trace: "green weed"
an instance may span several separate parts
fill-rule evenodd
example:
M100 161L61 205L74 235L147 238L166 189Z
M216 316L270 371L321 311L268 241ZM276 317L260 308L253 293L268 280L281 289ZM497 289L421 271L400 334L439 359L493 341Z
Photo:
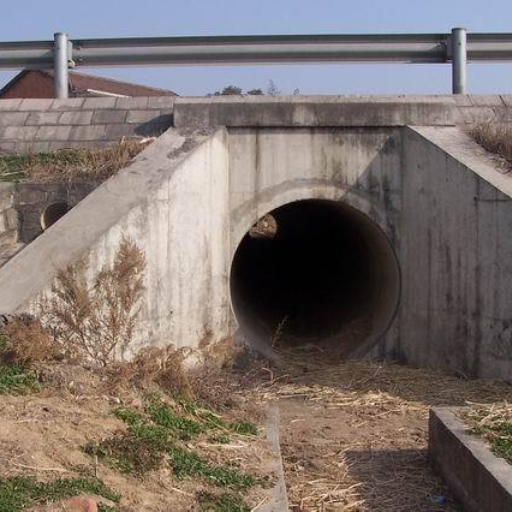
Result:
M230 437L224 434L218 434L220 435L216 435L209 438L210 442L218 444L229 444L230 442Z
M123 432L99 443L89 443L84 448L85 453L96 456L100 459L104 460L110 466L123 473L142 475L147 472L158 469L161 465L163 461L166 446L159 441L142 437L137 437L130 432L126 433Z
M154 402L148 405L147 410L153 422L160 426L168 429L174 432L178 438L184 441L188 441L196 437L204 431L203 426L198 422L177 416L171 408L170 406L160 402Z
M18 476L5 479L0 479L0 510L3 512L17 512L26 508L50 502L56 502L66 498L81 494L94 494L115 502L119 501L120 496L108 488L102 481L95 479L62 479L49 482L39 482L33 477L20 477Z
M256 436L258 433L258 428L254 423L250 422L245 422L241 421L239 422L234 422L229 425L229 428L236 433L241 435L252 436Z
M167 451L171 459L170 463L177 478L181 479L187 477L200 476L204 477L214 485L220 487L227 487L238 490L247 489L254 486L257 482L253 476L244 474L235 468L224 466L213 466L195 452L174 446Z
M4 395L8 394L15 395L24 395L32 392L36 392L40 389L35 371L25 369L17 365L4 365L0 364L0 395Z
M217 495L211 493L203 492L198 495L198 502L202 512L250 512L250 508L245 504L242 498L238 495L229 493L225 493Z
M138 424L143 422L143 418L141 414L137 411L124 407L118 407L112 411L113 416L126 423L129 425L133 425Z
M484 437L490 444L492 452L499 457L503 458L510 464L512 464L512 423L506 422L502 422L491 426L487 425L483 426L481 425L474 427L469 430L469 433Z

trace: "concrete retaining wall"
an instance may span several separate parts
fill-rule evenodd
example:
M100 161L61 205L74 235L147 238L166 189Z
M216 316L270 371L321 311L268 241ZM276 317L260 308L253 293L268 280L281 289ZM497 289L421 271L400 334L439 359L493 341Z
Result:
M465 425L457 415L459 411L455 409L445 408L436 408L430 411L429 428L429 458L436 471L443 477L453 493L463 506L463 510L470 512L507 512L512 510L512 466L505 461L493 455L485 441L477 437L465 434Z
M230 133L230 192L231 256L251 225L268 212L284 204L301 199L332 199L345 202L363 212L381 227L397 254L401 269L401 294L399 310L389 331L373 351L374 356L388 357L421 366L440 368L466 375L509 380L512 373L512 293L512 239L506 235L512 227L512 177L500 173L491 157L459 128L374 128L367 130L362 127L333 129L311 128L231 128Z
M174 112L174 125L179 128L206 126L251 127L324 127L375 126L436 125L440 126L455 125L464 125L482 122L512 122L512 95L491 95L412 96L279 96L275 97L259 96L246 97L234 96L203 98L176 97Z
M403 284L400 324L401 334L399 352L406 360L414 364L452 369L464 375L497 378L509 380L512 373L512 293L512 239L507 234L512 227L512 177L498 171L491 157L458 129L415 128L404 131L404 168L402 225L400 238Z

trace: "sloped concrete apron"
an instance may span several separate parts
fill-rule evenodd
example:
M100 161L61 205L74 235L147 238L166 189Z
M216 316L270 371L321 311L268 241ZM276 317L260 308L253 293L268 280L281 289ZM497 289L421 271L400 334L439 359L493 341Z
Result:
M435 408L430 411L429 430L429 456L434 467L445 480L452 492L461 503L466 511L475 512L510 512L512 508L512 466L503 460L493 455L486 443L477 437L469 435L465 431L467 427L459 417L460 408L442 408Z

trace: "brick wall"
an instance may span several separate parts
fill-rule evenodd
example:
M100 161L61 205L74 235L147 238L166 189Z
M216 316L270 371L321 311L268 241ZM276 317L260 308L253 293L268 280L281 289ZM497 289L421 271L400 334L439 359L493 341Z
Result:
M66 148L92 148L103 147L125 136L156 136L172 126L172 118L174 98L168 97L98 98L46 99L12 99L0 100L0 153L22 153L48 151Z

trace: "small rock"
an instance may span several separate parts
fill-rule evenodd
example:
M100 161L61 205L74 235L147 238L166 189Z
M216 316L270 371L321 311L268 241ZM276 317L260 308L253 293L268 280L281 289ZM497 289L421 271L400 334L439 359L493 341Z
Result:
M64 510L71 512L98 512L97 504L95 500L89 498L79 497L74 497L64 502Z
M110 397L109 399L109 403L113 405L120 405L121 403L121 399L118 397Z

